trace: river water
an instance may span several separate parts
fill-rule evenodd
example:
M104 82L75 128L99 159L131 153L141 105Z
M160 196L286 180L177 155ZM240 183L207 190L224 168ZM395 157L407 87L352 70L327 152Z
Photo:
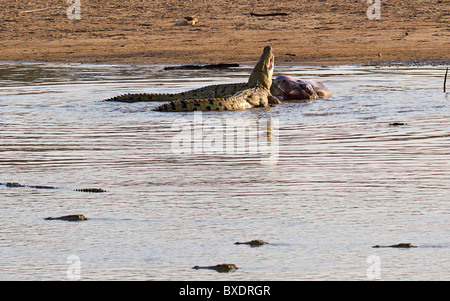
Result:
M197 71L163 70L163 66L95 65L77 64L3 63L0 67L0 183L15 182L27 185L49 185L62 187L58 190L0 187L1 204L0 235L0 280L377 280L450 280L450 97L443 92L444 66L390 66L276 67L275 75L285 74L323 81L334 93L332 99L303 103L286 103L269 108L233 112L167 113L151 111L158 103L138 103L130 104L98 101L124 93L159 92L178 92L211 84L245 81L251 69L247 66L221 71L203 70ZM233 262L239 269L229 273L191 269L195 265L206 266ZM91 219L82 222L48 221L45 217L81 213ZM233 243L260 239L271 243L258 248ZM371 247L412 242L417 248L404 249ZM71 190L85 187L104 188L106 193L84 193Z

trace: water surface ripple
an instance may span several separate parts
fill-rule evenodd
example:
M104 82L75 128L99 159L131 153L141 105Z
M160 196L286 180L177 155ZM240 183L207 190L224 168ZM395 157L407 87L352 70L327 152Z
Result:
M0 186L2 215L0 222L0 280L65 280L70 278L72 254L80 260L80 278L86 280L367 280L371 270L370 255L379 256L380 280L450 280L448 225L450 221L450 98L441 90L445 68L428 66L361 67L357 66L318 67L276 67L276 73L321 80L335 93L331 99L305 103L287 103L270 108L231 112L203 113L200 121L191 113L164 113L150 111L157 103L104 103L99 100L125 93L156 92L178 92L210 84L245 81L251 67L247 66L223 71L164 71L162 66L59 64L4 64L0 65L0 183L17 182L24 184L60 186L59 191ZM233 262L240 270L229 273L190 269L195 265L212 265ZM46 221L45 217L80 213L92 219L85 222ZM372 249L373 245L389 245L408 241L419 247L412 249ZM260 238L272 244L257 248L233 243ZM70 190L78 187L101 187L109 192L100 194L81 193ZM252 139L265 142L269 145L251 148Z

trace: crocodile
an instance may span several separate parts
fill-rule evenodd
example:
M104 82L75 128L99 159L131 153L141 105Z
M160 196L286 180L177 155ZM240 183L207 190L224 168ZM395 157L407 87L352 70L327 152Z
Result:
M69 215L57 217L48 217L44 219L46 220L56 220L73 221L80 221L89 220L84 215L80 215L76 214L78 215Z
M323 83L319 81L309 80L304 80L283 75L278 75L273 82L271 88L272 95L282 100L312 100L330 98L332 95L331 91L327 89Z
M43 185L25 185L15 182L9 182L5 184L0 183L0 185L4 185L9 188L14 188L23 187L37 189L63 189L60 187L51 186ZM107 191L101 188L77 188L76 189L72 189L70 190L78 192L95 193L102 193Z
M218 272L229 272L238 269L238 267L234 264L217 264L219 265L209 266L202 266L204 267L198 266L194 266L193 269L207 269L214 270Z
M214 111L241 110L256 107L266 107L270 104L277 104L281 102L271 95L270 89L272 82L272 78L274 67L274 57L271 46L266 46L261 57L251 73L245 89L238 92L230 96L199 99L189 99L185 100L179 99L170 102L159 106L154 109L155 111L176 112L203 111Z
M271 46L266 46L261 57L251 73L249 79L246 83L239 83L212 85L184 92L173 94L151 94L147 93L133 94L126 94L107 99L105 101L131 102L164 101L169 102L154 109L156 111L183 111L238 110L261 106L266 107L270 104L277 104L281 102L270 94L270 90L274 66L274 57Z
M403 122L392 122L394 123L389 123L389 126L402 126L407 124Z
M384 246L376 245L372 247L374 248L414 248L418 247L410 243L399 243L399 244Z
M252 240L248 242L238 242L234 243L237 245L244 244L252 246L250 247L255 247L260 246L265 244L269 244L269 243L262 240Z
M159 106L154 109L154 111L175 112L205 111L214 111L241 110L256 107L267 107L269 103L270 91L266 88L258 85L258 86L241 91L232 96L224 98L214 98L190 100L176 100Z
M117 96L108 99L102 100L105 102L123 102L127 103L144 102L167 102L177 100L197 99L206 98L218 98L232 95L249 87L247 83L236 83L212 85L207 86L183 92L179 93L169 94L171 93L129 93Z

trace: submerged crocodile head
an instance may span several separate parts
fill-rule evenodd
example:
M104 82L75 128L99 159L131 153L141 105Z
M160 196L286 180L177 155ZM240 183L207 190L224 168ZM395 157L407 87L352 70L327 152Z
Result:
M272 47L267 45L264 49L262 54L258 62L254 68L249 78L248 84L253 85L260 85L268 89L270 89L272 83L272 79L274 67L274 55L272 51Z

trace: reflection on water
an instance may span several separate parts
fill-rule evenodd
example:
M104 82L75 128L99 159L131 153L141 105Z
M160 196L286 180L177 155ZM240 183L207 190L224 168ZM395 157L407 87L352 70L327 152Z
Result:
M177 92L210 84L245 81L251 67L246 66L230 70L164 71L162 66L112 66L73 64L1 64L0 69L0 183L15 182L31 185L51 185L65 188L100 187L109 192L100 194L86 194L65 189L51 190L0 187L2 202L0 280L65 280L74 255L80 258L80 279L197 280L298 280L311 279L368 280L368 257L374 255L380 258L381 279L449 280L448 250L450 246L448 238L450 184L450 100L442 91L444 67L276 67L276 73L322 80L333 92L333 98L306 103L287 103L270 108L231 112L204 112L200 121L191 113L166 113L150 111L157 103L106 103L98 101L123 93L146 92ZM240 270L227 274L191 269L193 265L212 265L225 262L236 264ZM43 220L48 216L58 216L67 214L84 214L92 220L78 223ZM409 241L420 247L411 250L371 249L372 245L388 245ZM262 238L272 244L251 249L233 242Z

